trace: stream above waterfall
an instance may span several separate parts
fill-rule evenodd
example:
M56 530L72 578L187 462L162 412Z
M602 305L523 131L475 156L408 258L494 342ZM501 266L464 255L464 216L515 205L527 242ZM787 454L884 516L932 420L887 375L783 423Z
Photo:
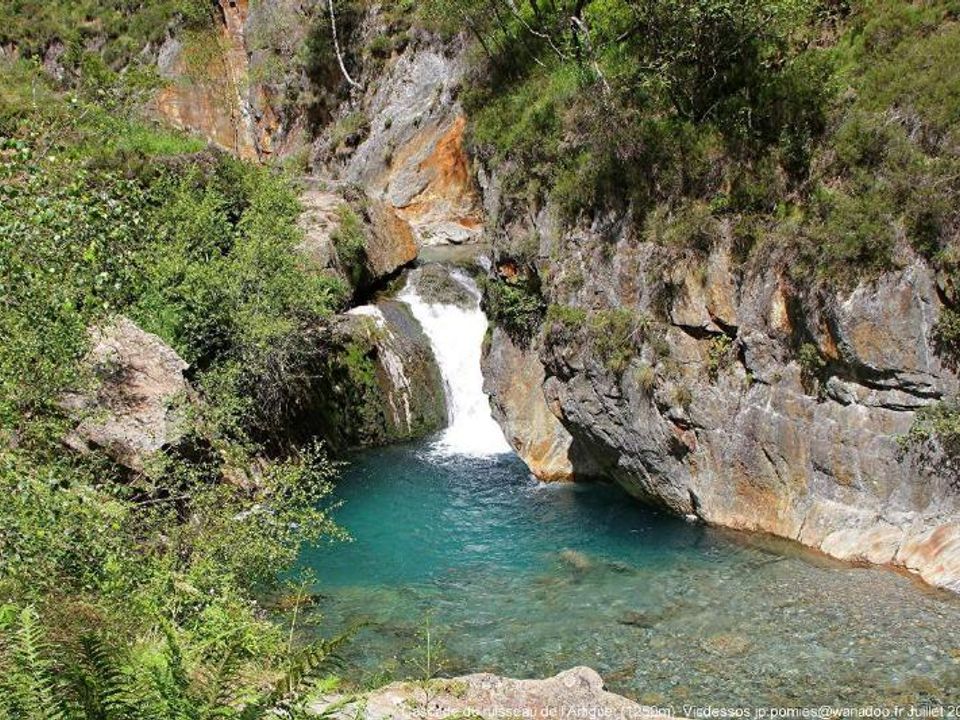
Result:
M322 627L330 632L358 621L371 622L347 650L348 680L373 684L397 677L415 677L426 621L445 648L444 675L483 671L521 677L543 677L581 663L599 670L612 690L649 703L748 705L872 704L879 702L957 701L960 696L960 603L955 597L925 589L912 579L882 568L857 568L824 559L790 544L691 524L641 506L613 485L538 484L515 457L506 455L490 457L438 456L429 442L367 451L355 455L337 493L343 504L335 516L354 541L304 550L302 562L317 574Z

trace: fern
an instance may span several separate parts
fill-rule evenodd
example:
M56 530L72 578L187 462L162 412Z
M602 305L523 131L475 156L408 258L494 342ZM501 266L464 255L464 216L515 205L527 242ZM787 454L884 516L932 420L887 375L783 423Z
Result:
M23 720L70 720L70 709L65 700L63 691L57 682L53 665L36 610L28 606L19 612L11 643L5 643L5 651L9 653L7 675L4 679L6 714Z
M87 720L142 720L144 716L137 706L138 693L134 682L117 661L118 653L106 644L102 638L92 635L86 635L80 639L79 668L76 680L76 684Z
M196 720L201 717L190 695L190 683L186 666L181 648L173 630L168 627L164 627L165 640L164 657L165 662L162 667L154 668L151 677L155 696L164 709L164 713L160 716L165 720Z
M293 656L283 676L259 703L250 704L241 715L243 720L260 720L280 714L292 718L300 717L302 713L301 703L307 689L314 683L321 680L325 672L332 667L338 667L342 662L339 652L355 635L361 626L355 626L334 638L318 640L302 649Z
M240 655L232 648L227 651L216 665L211 669L206 668L200 671L205 699L202 715L209 717L228 717L235 714L233 706L237 705L241 686L240 677Z

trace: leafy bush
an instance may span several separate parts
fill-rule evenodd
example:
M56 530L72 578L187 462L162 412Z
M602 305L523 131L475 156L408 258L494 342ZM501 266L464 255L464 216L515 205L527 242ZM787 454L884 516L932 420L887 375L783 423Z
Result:
M627 210L653 240L681 248L705 249L718 236L724 220L734 229L739 261L759 251L778 258L800 282L850 283L896 267L896 242L903 236L918 252L953 273L959 268L956 232L960 218L960 158L956 157L960 34L955 3L890 0L875 3L765 2L606 3L595 0L502 7L466 0L444 3L429 1L420 12L438 25L466 26L477 42L476 83L463 97L473 122L470 138L479 156L497 161L508 198L537 208L545 197L552 199L566 222L610 208Z
M296 191L281 175L209 152L196 153L197 142L140 121L120 88L108 89L96 104L82 91L64 95L29 62L0 62L0 388L0 717L241 717L265 717L268 709L295 702L322 647L303 646L306 627L284 628L268 616L257 600L286 590L276 571L291 566L302 543L341 535L328 517L328 496L338 469L319 446L282 449L272 441L291 389L323 348L311 338L342 299L343 287L298 255ZM183 446L151 457L143 474L127 472L99 453L80 458L65 454L60 441L71 422L60 402L64 392L87 384L82 367L90 327L107 321L119 312L159 335L191 362L200 396ZM292 678L277 690L277 679Z
M340 263L353 286L357 287L363 278L366 268L366 236L362 219L347 205L343 205L338 208L339 225L331 237Z
M960 404L955 400L939 402L925 407L917 411L912 425L905 439L907 444L920 445L933 441L937 442L945 454L948 465L952 465L954 474L958 468L957 464L960 460Z
M711 379L715 380L722 368L729 364L732 358L733 342L732 338L724 333L716 336L711 342L708 352L707 370Z
M607 310L602 310L590 315L587 322L588 334L593 350L609 370L620 374L635 356L642 343L646 338L651 326L651 318L628 308L616 308Z
M493 322L504 328L511 337L521 343L527 343L538 331L544 318L545 306L541 295L529 287L527 283L514 283L502 281L489 281L483 284L485 309Z
M572 306L552 304L547 308L545 322L547 329L547 338L552 344L561 345L568 343L578 336L585 327L587 315L583 309Z
M960 365L960 312L950 308L944 308L933 329L932 336L932 341L937 352L948 367L955 369Z

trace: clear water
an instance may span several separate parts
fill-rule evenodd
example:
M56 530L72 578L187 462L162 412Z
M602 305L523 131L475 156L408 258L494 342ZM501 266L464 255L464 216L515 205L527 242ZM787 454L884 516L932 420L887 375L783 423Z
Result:
M856 568L823 560L787 544L772 546L747 536L696 526L642 507L614 487L537 484L514 457L438 459L427 444L370 451L356 456L338 491L344 503L336 515L355 541L305 550L301 560L317 572L323 626L331 630L362 619L370 623L348 650L349 678L362 685L418 675L426 618L444 644L445 675L486 670L516 677L542 677L582 663L598 669L612 690L647 703L737 705L741 706L960 702L960 600L928 590L909 578L883 569Z

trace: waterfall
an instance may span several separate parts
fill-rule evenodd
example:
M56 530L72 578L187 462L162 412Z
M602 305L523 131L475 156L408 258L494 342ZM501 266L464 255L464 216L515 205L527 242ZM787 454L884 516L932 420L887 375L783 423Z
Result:
M450 274L453 279L467 289L473 301L472 307L462 308L452 304L427 303L420 295L412 275L398 298L407 304L429 339L445 384L449 425L435 446L441 453L450 455L487 456L511 452L501 429L492 416L488 398L483 391L483 378L481 370L482 347L488 324L486 317L480 308L480 293L472 278L454 269Z

